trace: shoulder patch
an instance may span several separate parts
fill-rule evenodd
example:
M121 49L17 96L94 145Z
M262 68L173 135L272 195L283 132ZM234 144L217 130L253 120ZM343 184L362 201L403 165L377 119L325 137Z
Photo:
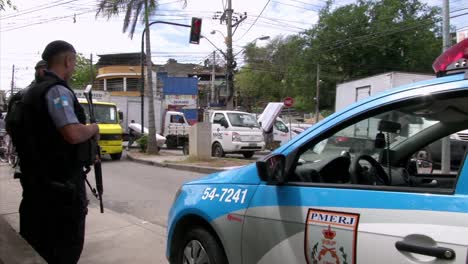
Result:
M61 96L53 99L54 106L56 109L60 109L69 106L68 96Z

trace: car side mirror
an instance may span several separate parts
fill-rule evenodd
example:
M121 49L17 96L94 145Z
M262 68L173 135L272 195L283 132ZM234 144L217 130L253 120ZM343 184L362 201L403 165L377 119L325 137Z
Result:
M220 123L223 127L228 128L229 126L229 125L226 119L222 119L221 118Z
M256 164L258 173L261 179L270 183L276 183L281 184L285 182L285 171L286 157L282 154L275 154L267 156L262 160L257 161Z

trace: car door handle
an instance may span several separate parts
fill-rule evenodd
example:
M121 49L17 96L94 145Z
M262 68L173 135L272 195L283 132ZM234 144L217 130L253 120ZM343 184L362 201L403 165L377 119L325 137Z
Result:
M440 247L424 246L417 245L409 242L402 241L398 241L395 243L395 247L400 251L405 251L418 254L430 256L438 258L438 259L451 260L455 259L456 255L454 250L449 248Z

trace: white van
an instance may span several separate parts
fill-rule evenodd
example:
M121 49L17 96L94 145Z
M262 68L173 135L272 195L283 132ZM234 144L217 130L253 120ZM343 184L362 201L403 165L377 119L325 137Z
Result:
M254 115L246 112L218 110L210 111L209 118L212 125L212 156L218 157L222 157L227 153L235 153L242 154L246 158L252 157L256 151L261 151L265 149L265 143L263 135L263 131L257 121Z

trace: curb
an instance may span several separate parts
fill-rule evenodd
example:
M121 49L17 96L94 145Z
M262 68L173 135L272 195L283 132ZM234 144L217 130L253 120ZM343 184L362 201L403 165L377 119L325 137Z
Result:
M211 173L223 171L225 170L223 169L211 167L199 166L180 164L170 163L165 163L148 160L145 160L132 157L132 155L127 153L127 159L142 164L168 168L180 170L202 173Z

